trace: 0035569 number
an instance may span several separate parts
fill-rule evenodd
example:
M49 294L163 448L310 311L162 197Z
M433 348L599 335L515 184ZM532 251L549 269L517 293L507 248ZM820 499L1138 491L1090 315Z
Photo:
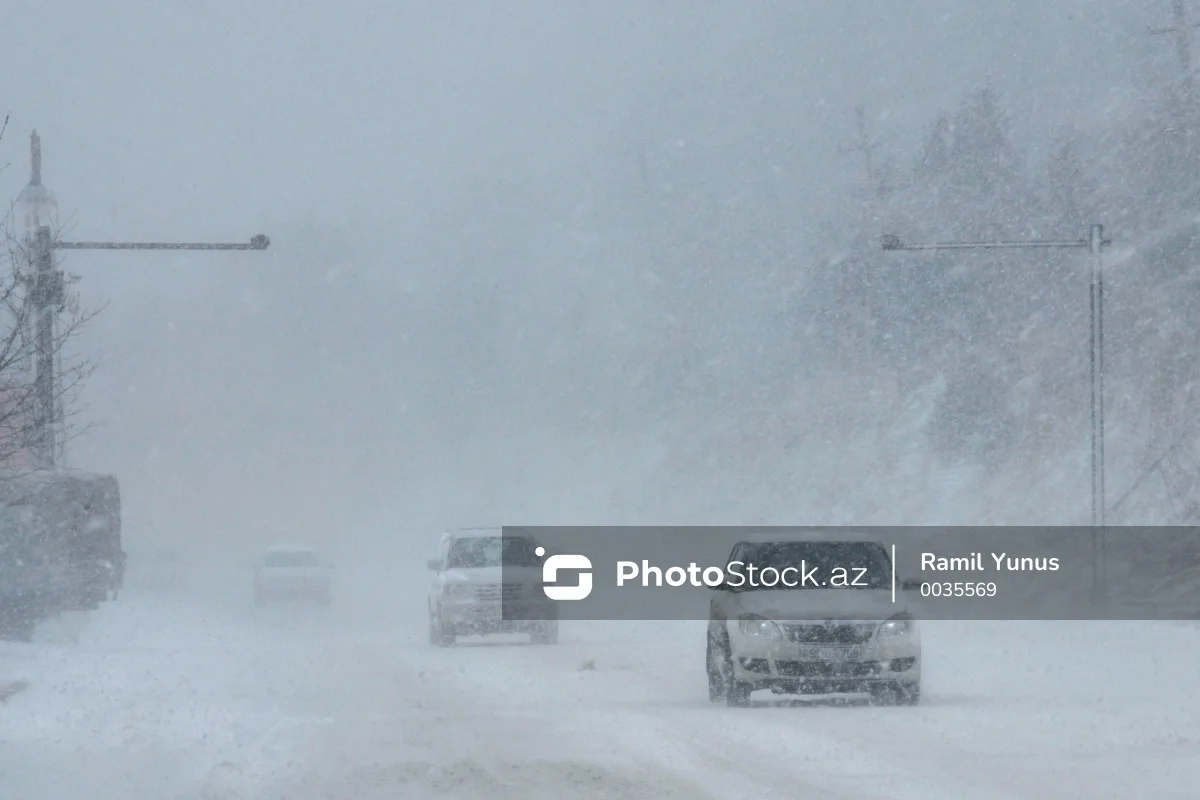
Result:
M997 593L997 585L992 582L922 582L920 586L920 593L922 597L994 597Z

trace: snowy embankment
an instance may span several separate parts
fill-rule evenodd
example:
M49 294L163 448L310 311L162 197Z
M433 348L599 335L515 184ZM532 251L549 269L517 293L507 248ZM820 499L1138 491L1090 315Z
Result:
M876 390L873 378L848 378L797 385L797 400L771 408L740 409L723 419L678 427L658 450L665 453L650 468L621 476L626 516L643 524L939 525L943 526L1088 525L1090 518L1090 434L1086 380L1078 381L1070 416L1055 420L1027 419L1003 462L991 468L966 460L955 463L931 453L930 436L942 380L937 376L905 396ZM1143 474L1150 463L1178 441L1174 456L1194 474L1200 462L1200 438L1187 435L1191 428L1156 424L1147 410L1148 381L1111 376L1108 382L1107 481L1110 508ZM1173 524L1180 507L1159 479L1143 482L1114 524ZM1032 387L1014 387L1014 394L1037 391L1037 375L1030 375Z
M608 479L620 485L625 518L640 524L1072 525L1090 524L1089 266L1081 260L1069 308L1042 308L1031 302L1028 328L1015 340L990 344L1011 368L999 384L1008 389L996 406L1012 414L1015 434L988 469L964 455L961 463L934 454L938 402L957 377L960 388L979 354L967 349L958 364L933 351L905 366L873 362L806 365L786 380L764 373L770 389L706 415L682 415L655 431L657 455L644 469L628 469ZM1193 335L1199 301L1196 241L1200 217L1134 240L1118 242L1106 259L1104 386L1106 417L1105 463L1108 505L1122 504L1107 520L1112 525L1178 525L1195 506L1200 467L1200 439L1194 423L1200 410L1200 376ZM1167 451L1172 454L1161 473L1150 469Z
M201 797L200 792L254 780L287 759L287 740L299 726L321 724L323 710L295 704L294 696L312 679L302 668L321 655L315 648L277 636L266 636L224 609L199 607L177 597L130 594L92 614L77 643L59 640L29 645L0 643L0 676L28 681L28 687L0 710L0 793L6 798L90 797L95 799ZM215 796L239 797L219 791Z
M4 675L30 680L30 687L0 707L0 793L8 800L58 798L357 798L653 798L789 800L800 797L906 800L949 798L1191 798L1200 773L1200 700L1189 690L1200 651L1200 630L1169 623L930 623L925 626L926 702L918 708L882 708L822 703L776 704L769 693L748 710L708 704L705 692L703 623L563 623L561 645L541 648L516 639L464 640L450 650L431 647L426 639L422 573L404 565L342 566L343 589L334 608L253 608L248 594L229 582L185 595L130 596L94 614L77 643L0 647Z

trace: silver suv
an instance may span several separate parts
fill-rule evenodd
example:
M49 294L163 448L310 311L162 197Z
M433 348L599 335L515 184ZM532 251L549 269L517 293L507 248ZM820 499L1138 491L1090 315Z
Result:
M537 542L530 536L503 536L501 528L479 528L447 532L440 538L437 556L427 563L435 574L428 597L429 630L430 642L440 646L451 646L459 635L482 635L502 633L530 633L533 643L556 644L558 639L558 623L555 605L542 591L542 565ZM510 618L504 619L506 609Z
M731 706L748 706L752 691L768 689L777 694L868 694L878 703L912 705L919 703L921 690L921 635L895 576L889 547L865 534L820 532L791 534L755 534L736 544L730 555L726 584L713 591L707 637L706 667L710 701L724 700ZM754 582L747 567L769 571Z

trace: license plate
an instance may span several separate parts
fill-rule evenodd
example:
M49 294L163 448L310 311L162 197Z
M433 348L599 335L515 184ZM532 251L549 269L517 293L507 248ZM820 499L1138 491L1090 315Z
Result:
M817 661L853 661L860 660L862 652L861 648L851 647L807 647L802 649L802 655L805 659Z
M499 619L503 616L502 609L499 605L478 605L471 608L471 614L476 617L482 619Z

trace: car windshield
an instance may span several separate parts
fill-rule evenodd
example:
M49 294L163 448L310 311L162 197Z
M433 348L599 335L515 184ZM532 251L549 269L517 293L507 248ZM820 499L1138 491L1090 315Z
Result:
M891 560L887 550L877 542L779 542L757 543L743 542L736 546L730 556L729 562L739 562L757 569L772 568L779 571L792 566L804 573L814 570L818 580L824 581L839 568L845 570L846 588L881 590L891 588L892 582ZM813 586L797 579L796 585L787 587L801 589ZM747 582L742 589L749 590L759 588L762 584Z
M540 561L535 552L536 544L533 540L525 538L494 536L457 538L451 545L447 558L446 568L470 569L505 566L531 567L540 566Z
M265 560L266 566L285 568L318 566L319 561L315 553L308 551L278 551L276 552L268 553Z

